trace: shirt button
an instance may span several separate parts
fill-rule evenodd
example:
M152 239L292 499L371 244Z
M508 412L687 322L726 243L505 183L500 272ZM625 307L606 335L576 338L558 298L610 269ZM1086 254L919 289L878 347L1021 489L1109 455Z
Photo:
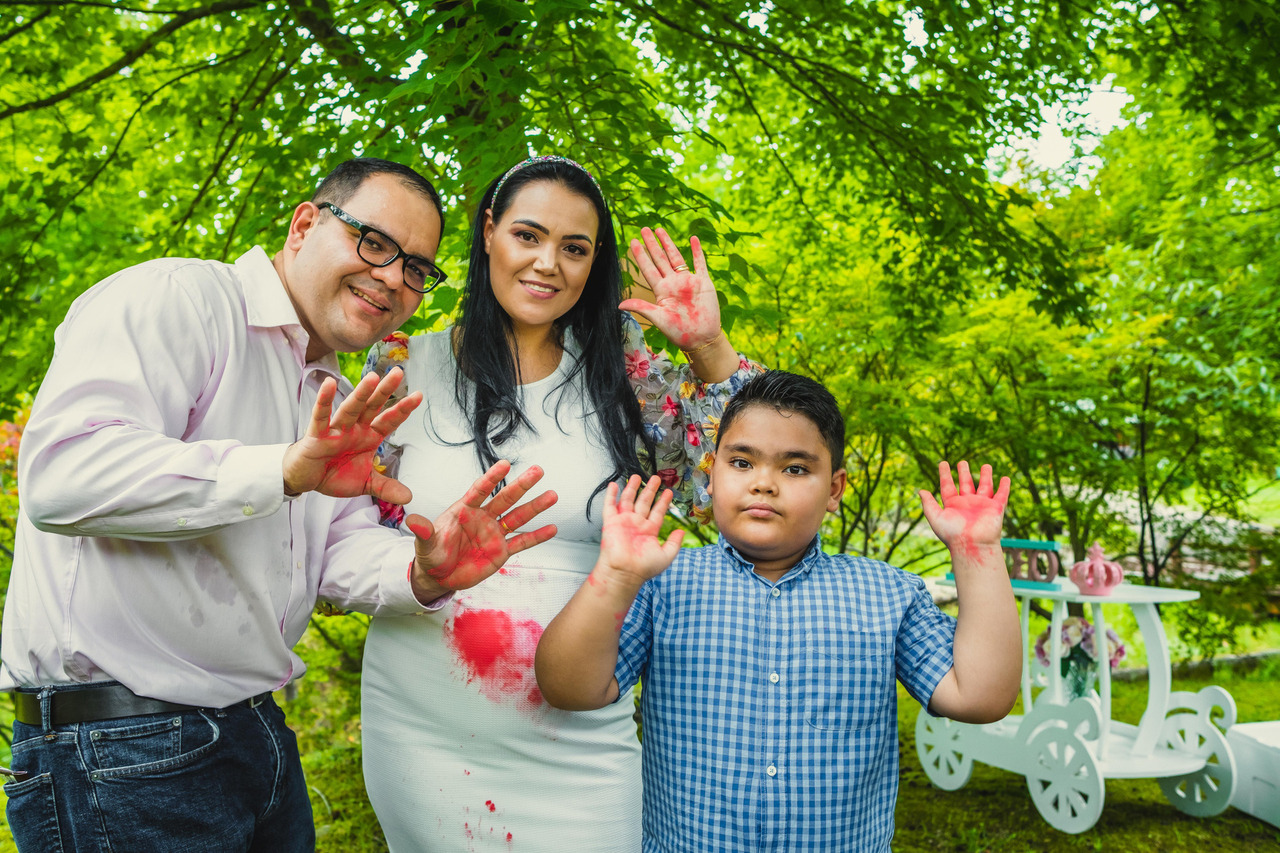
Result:
M769 765L766 770L767 775L771 777L775 777L778 772L776 766L772 765Z
M176 522L177 526L182 527L188 523L188 519L184 517L179 517Z
M772 589L772 596L776 598L781 595L781 590L776 587Z
M247 505L242 510L244 516L248 517L254 515L254 510L251 506Z
M774 672L769 675L769 681L775 684L779 682L780 678L779 674L776 672Z
M300 560L296 563L296 567L299 571L303 568L303 564Z

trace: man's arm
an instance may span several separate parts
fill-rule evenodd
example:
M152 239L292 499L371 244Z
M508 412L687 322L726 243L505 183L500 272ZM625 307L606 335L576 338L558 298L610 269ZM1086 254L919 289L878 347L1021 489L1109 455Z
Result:
M1000 545L1002 520L1009 493L1009 478L1001 478L999 490L994 493L991 466L983 465L976 490L966 461L959 462L959 490L953 481L946 461L939 465L941 508L929 492L920 492L927 521L950 550L956 583L959 612L953 648L954 664L936 688L929 703L930 712L964 722L983 723L1001 719L1012 709L1020 686L1023 651L1018 612Z
M614 673L618 658L619 636L624 618L644 582L662 572L676 556L685 531L677 530L663 543L659 537L662 521L672 498L669 489L658 495L659 478L653 477L641 492L639 476L633 476L624 488L619 502L617 485L612 483L607 487L600 556L589 577L565 607L545 629L535 655L535 672L542 695L551 706L567 710L590 710L606 706L617 699L620 691Z

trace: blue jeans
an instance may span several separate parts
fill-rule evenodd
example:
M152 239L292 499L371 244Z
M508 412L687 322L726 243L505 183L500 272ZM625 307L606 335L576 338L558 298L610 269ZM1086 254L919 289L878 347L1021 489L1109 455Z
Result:
M245 853L309 853L315 849L314 823L295 738L278 706L269 699L253 708L244 703L225 709L204 709L44 727L14 722L12 768L30 774L25 780L6 784L8 822L19 850L25 853L79 853L110 850L119 853ZM70 684L58 690L93 688Z

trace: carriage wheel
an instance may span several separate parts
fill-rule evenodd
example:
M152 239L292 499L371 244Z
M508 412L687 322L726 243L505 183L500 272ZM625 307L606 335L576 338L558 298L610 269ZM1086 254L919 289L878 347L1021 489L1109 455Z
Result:
M1171 715L1166 719L1162 733L1164 745L1179 752L1206 758L1205 767L1190 774L1158 779L1160 787L1173 806L1184 813L1198 817L1208 817L1220 814L1229 805L1234 788L1237 773L1233 756L1223 734L1202 716L1194 713L1180 713Z
M1031 797L1042 817L1054 828L1067 833L1081 833L1094 826L1101 814L1105 796L1105 787L1094 759L1080 739L1065 728L1056 727L1044 730L1034 737L1029 745L1033 760L1026 776Z
M923 708L917 717L916 728L916 743L918 755L926 775L936 787L950 791L957 790L966 784L970 777L973 763L971 755L964 752L960 745L960 724L946 718L930 716Z

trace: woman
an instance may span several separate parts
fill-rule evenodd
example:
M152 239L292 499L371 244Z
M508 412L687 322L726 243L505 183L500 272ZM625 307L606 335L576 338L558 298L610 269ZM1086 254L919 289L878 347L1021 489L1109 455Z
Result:
M611 215L593 178L580 165L559 157L538 157L519 163L489 186L474 224L470 267L458 325L440 333L388 339L370 354L370 369L406 368L404 388L424 391L423 408L396 432L399 478L415 492L408 510L429 516L499 457L513 460L513 473L536 462L560 500L538 520L557 523L557 537L512 558L500 572L432 614L373 621L365 648L362 720L366 787L392 850L639 851L640 837L640 758L630 701L589 713L557 712L542 701L532 670L534 652L543 628L576 591L598 555L604 486L631 474L657 471L695 513L707 500L701 465L723 402L758 367L735 353L720 328L718 304L697 239L692 239L693 273L665 232L642 231L645 247L633 240L632 253L657 301L621 300L621 275ZM625 310L641 312L688 354L689 366L677 367L645 347L640 326Z

